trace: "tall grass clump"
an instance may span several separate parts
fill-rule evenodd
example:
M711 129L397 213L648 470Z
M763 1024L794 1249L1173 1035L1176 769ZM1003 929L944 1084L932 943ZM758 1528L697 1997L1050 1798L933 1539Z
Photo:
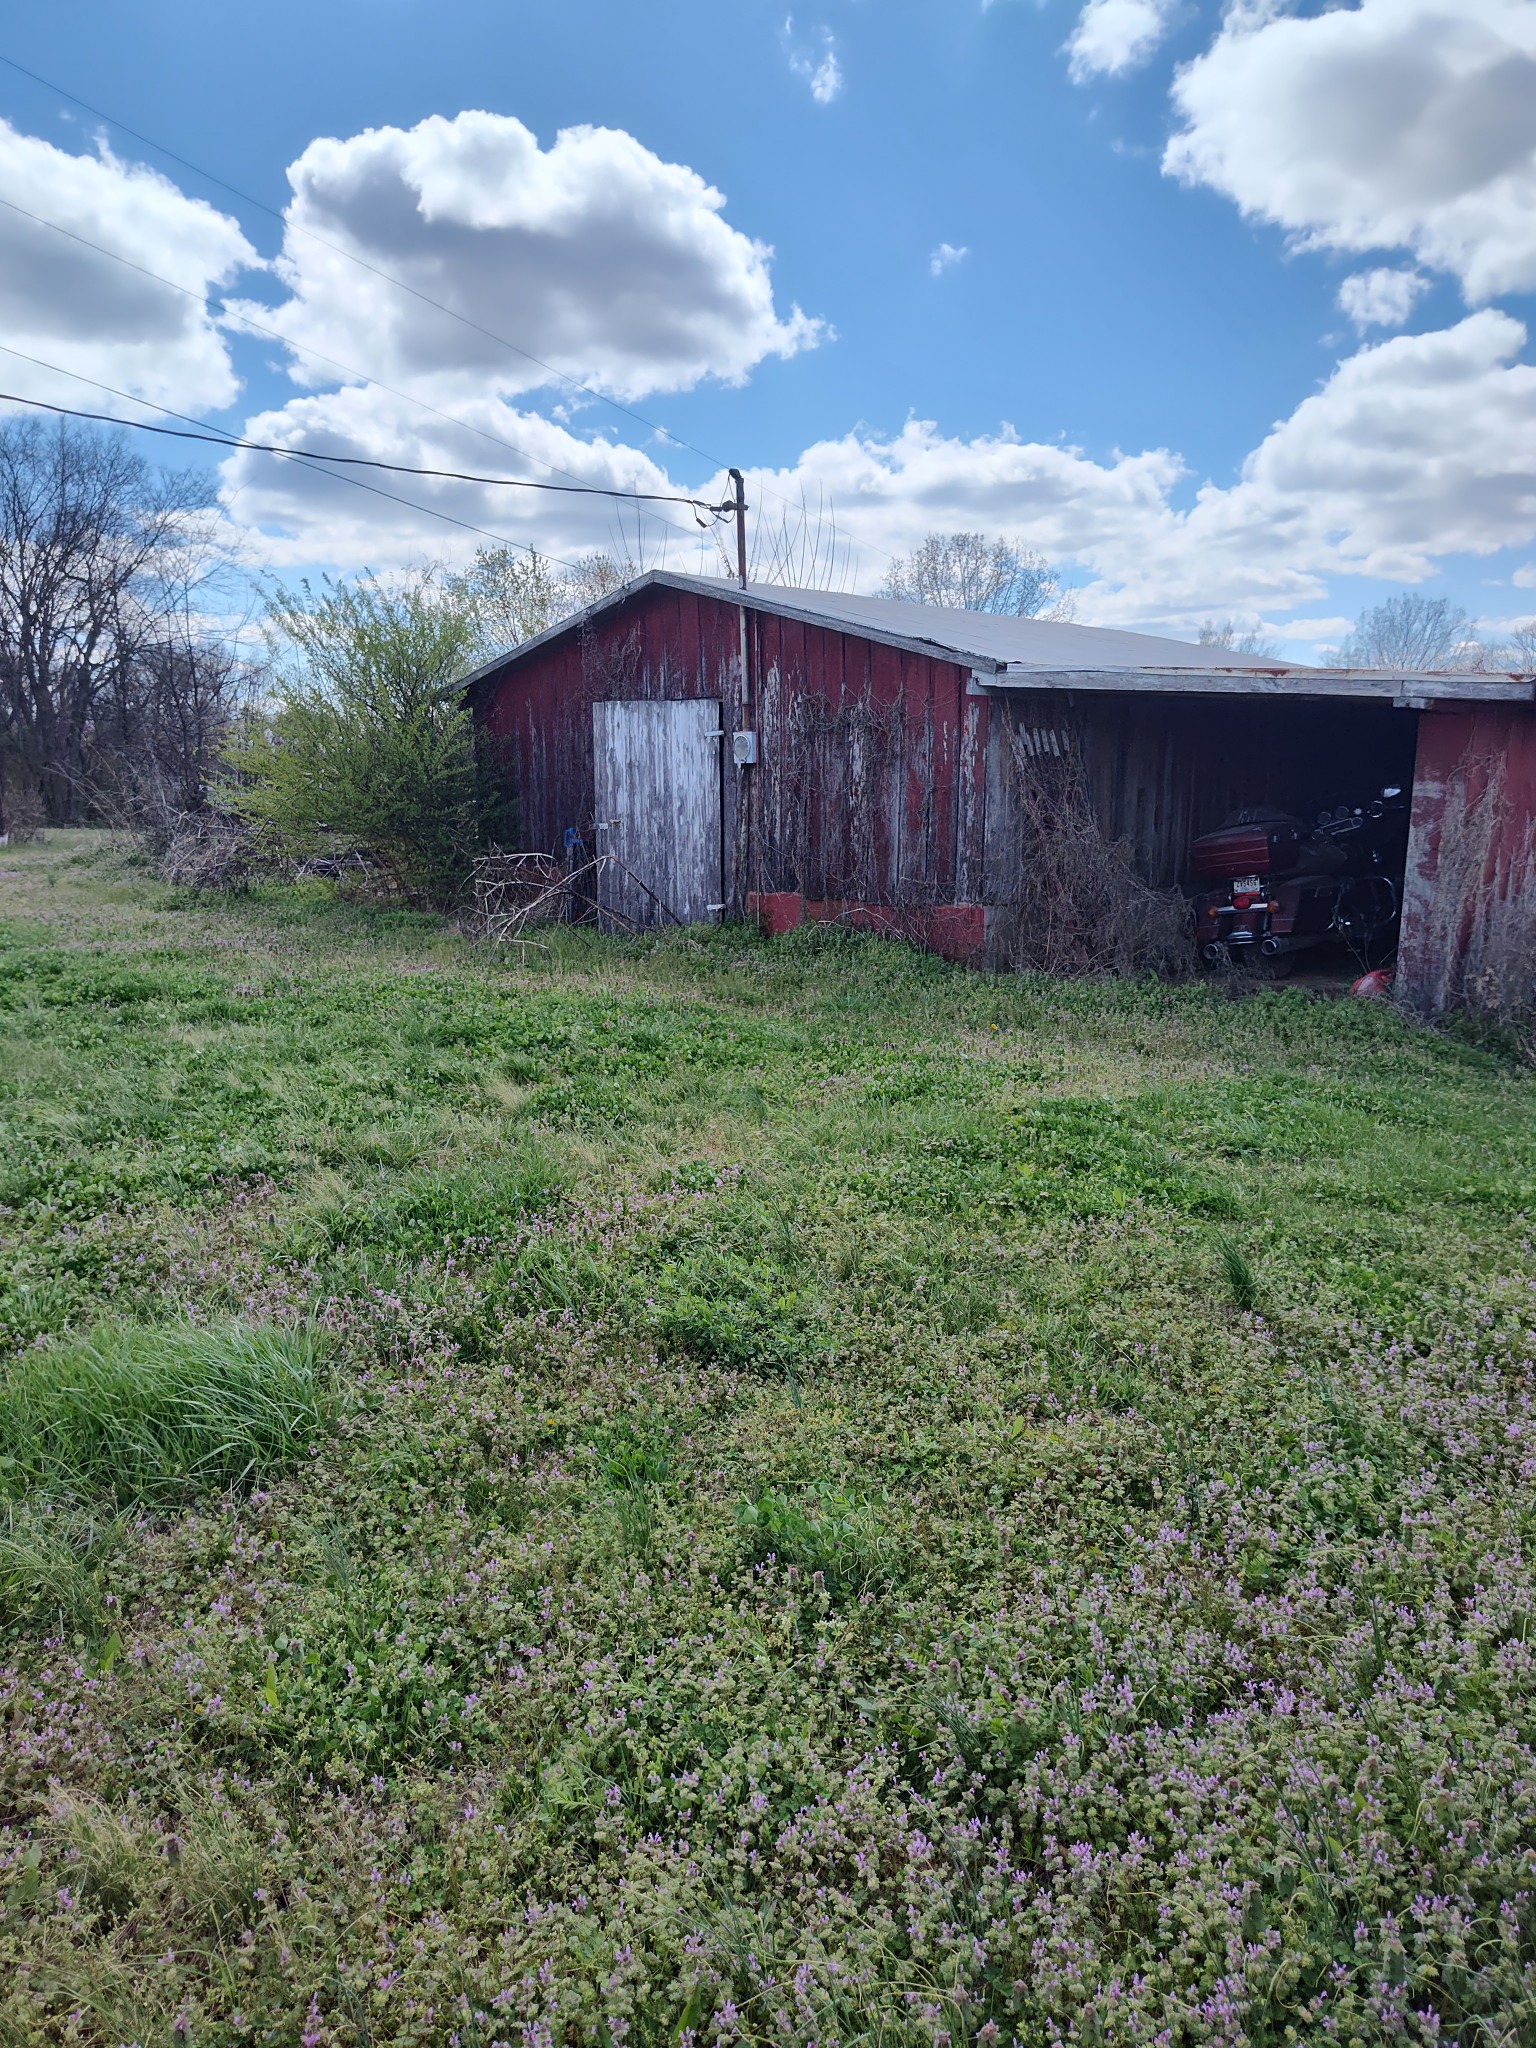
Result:
M313 1332L232 1324L212 1328L111 1326L30 1349L0 1371L0 1489L13 1493L36 1489L83 1498L109 1499L124 1507L180 1499L194 1492L248 1485L294 1461L323 1425L326 1371Z
M767 1487L738 1505L736 1517L744 1562L755 1566L771 1559L813 1577L819 1576L830 1599L851 1599L900 1579L909 1563L899 1538L882 1525L873 1506L828 1485L811 1489L803 1500L795 1500Z
M1216 1244L1229 1295L1234 1305L1241 1311L1252 1311L1258 1307L1260 1290L1257 1276L1243 1251L1228 1235L1222 1233L1217 1235Z
M100 1637L107 1625L99 1569L119 1537L119 1518L112 1516L101 1519L68 1503L29 1499L0 1501L0 1631L17 1626L37 1625Z

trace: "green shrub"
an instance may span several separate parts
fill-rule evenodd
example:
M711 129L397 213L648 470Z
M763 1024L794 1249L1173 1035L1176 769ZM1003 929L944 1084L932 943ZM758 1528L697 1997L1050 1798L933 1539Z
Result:
M324 1371L312 1332L229 1325L210 1329L107 1327L87 1336L37 1346L9 1364L0 1378L0 1487L12 1493L39 1488L130 1505L180 1498L199 1490L249 1484L295 1461L321 1428L324 1407Z
M288 854L365 852L407 898L434 907L448 906L462 894L487 798L494 808L494 778L477 767L470 714L458 690L458 677L474 662L474 625L465 608L425 578L395 590L368 577L270 600L273 647L290 657L279 679L279 699L266 718L243 731L229 762L237 777L226 796L233 807Z

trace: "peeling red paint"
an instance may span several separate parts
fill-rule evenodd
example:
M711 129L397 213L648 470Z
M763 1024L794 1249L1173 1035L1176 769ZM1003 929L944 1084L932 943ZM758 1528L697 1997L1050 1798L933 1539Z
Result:
M962 964L976 964L985 949L986 909L979 902L926 906L891 906L842 900L813 900L791 891L748 895L747 914L770 936L779 936L804 924L837 924L846 928L895 937Z
M820 901L848 901L884 915L921 906L934 911L974 892L983 859L985 703L965 698L969 667L770 613L750 613L750 695L741 690L739 610L730 600L655 585L586 627L550 641L477 686L473 697L482 726L504 745L519 800L517 851L559 850L568 826L593 846L592 703L605 698L719 699L727 733L744 726L757 732L757 766L725 769L725 897L733 915L746 915L746 897L786 891Z
M1488 972L1500 922L1534 913L1521 902L1536 886L1536 709L1521 704L1436 707L1420 720L1396 987L1413 1006L1430 1015L1459 1005L1472 993L1467 983Z
M986 909L1008 887L1014 836L999 768L1011 732L1070 726L1083 753L1090 800L1107 835L1132 844L1140 871L1161 887L1184 880L1189 842L1238 807L1265 801L1289 808L1320 779L1353 793L1372 778L1407 782L1417 717L1417 755L1397 988L1426 1013L1459 1004L1536 882L1536 705L1519 702L1446 703L1427 710L1227 694L1224 698L1117 691L969 694L970 665L755 606L747 611L748 677L741 676L741 613L726 585L716 594L655 583L486 675L470 693L481 728L503 744L519 801L516 850L558 853L571 830L595 853L592 704L602 699L717 699L725 732L754 732L757 764L736 766L723 738L722 894L728 915L757 917L770 932L817 920L896 934L960 961L985 958Z

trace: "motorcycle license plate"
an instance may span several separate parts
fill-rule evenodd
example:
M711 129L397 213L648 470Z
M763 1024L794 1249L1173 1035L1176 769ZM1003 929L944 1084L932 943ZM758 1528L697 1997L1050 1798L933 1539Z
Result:
M1261 878L1255 875L1235 878L1231 885L1234 894L1241 893L1252 895L1258 894L1261 889Z

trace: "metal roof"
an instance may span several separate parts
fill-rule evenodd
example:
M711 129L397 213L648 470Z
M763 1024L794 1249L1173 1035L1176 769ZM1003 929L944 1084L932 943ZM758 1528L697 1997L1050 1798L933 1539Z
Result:
M879 597L753 583L741 588L725 579L652 570L482 666L464 680L469 688L649 588L674 589L860 636L971 668L977 687L1160 691L1201 694L1263 694L1366 698L1413 706L1435 700L1531 702L1531 678L1325 669L1124 630L936 607Z

